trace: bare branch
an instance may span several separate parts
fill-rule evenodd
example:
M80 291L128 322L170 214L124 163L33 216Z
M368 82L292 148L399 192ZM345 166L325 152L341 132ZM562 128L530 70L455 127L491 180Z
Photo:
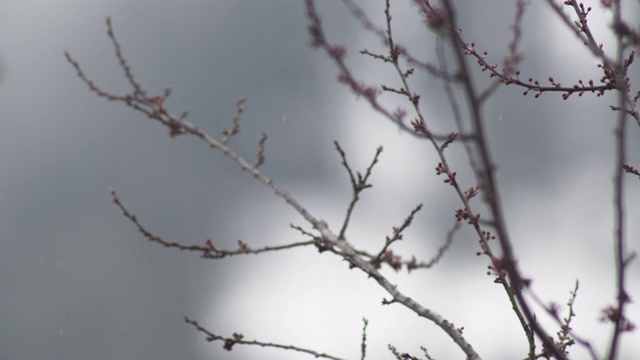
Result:
M487 144L479 98L474 85L465 60L465 55L461 46L456 46L460 43L456 36L458 30L454 8L449 0L444 0L443 4L448 18L448 32L452 41L452 45L461 78L465 96L468 103L472 126L472 132L476 135L475 143L478 154L478 166L475 170L476 179L482 186L485 201L490 209L496 234L502 250L503 257L499 259L492 256L492 265L499 273L504 270L509 276L510 284L503 283L514 310L528 339L530 345L529 356L533 359L535 355L535 341L532 330L541 337L544 343L554 350L557 350L546 333L537 323L531 310L524 299L520 290L525 286L525 281L516 266L515 257L506 228L504 216L502 212L498 190L494 175L495 166L492 160ZM560 359L565 359L558 350L552 352Z
M132 222L138 229L149 241L157 243L165 247L174 248L185 251L191 251L200 253L202 258L209 259L216 259L239 255L257 254L265 252L279 251L304 246L315 245L314 241L297 242L279 246L268 246L256 249L250 248L246 242L242 240L238 240L238 249L234 250L226 250L216 248L210 239L207 239L204 244L187 245L173 241L166 241L160 236L153 233L143 226L135 214L131 213L121 202L114 189L109 189L112 196L112 200L121 210L124 216Z
M573 22L563 11L561 5L552 0L546 0L549 5L563 22L581 39L583 43L602 64L597 66L602 68L604 75L601 81L620 91L627 106L612 106L612 109L626 112L634 117L640 127L640 109L637 102L639 98L631 93L629 80L626 76L628 67L633 61L634 52L630 51L627 62L623 62L625 50L629 44L639 49L638 34L622 20L621 11L622 4L618 1L612 1L605 7L612 10L613 29L617 32L617 54L616 59L607 56L603 49L603 44L598 44L588 23L587 18L592 9L574 0L565 0L562 5L571 7L579 19ZM625 43L625 37L632 39L630 44Z
M226 156L234 161L244 170L273 191L306 220L319 234L318 238L339 250L339 254L353 267L360 269L372 278L392 296L392 301L402 304L418 315L434 322L466 353L469 359L475 360L480 358L459 331L437 313L424 307L405 295L373 266L359 255L352 245L332 232L326 223L312 215L294 198L281 188L272 180L221 141L215 139L182 117L173 115L167 111L163 105L165 97L161 96L149 97L127 69L125 75L133 84L134 90L133 94L122 97L116 97L100 90L99 94L106 94L111 99L124 102L128 106L147 115L150 119L158 121L169 129L172 137L182 134L188 134L198 137L209 146L220 151ZM307 0L307 14L312 23L310 30L314 37L314 43L324 42L324 37L320 29L320 21L311 0ZM96 87L83 74L78 64L68 55L69 60L76 69L80 77L91 89ZM375 93L363 88L361 94L375 103ZM341 57L339 48L333 48L330 52L336 59ZM114 40L114 45L119 49L119 45ZM351 77L349 82L356 84ZM106 24L111 27L109 20ZM113 36L111 30L108 35Z
M231 337L226 337L215 334L211 332L202 326L196 321L184 315L184 321L189 324L193 325L198 331L204 333L206 336L206 340L210 342L216 341L220 341L224 342L223 348L230 352L235 344L246 345L254 345L265 348L266 347L275 348L294 351L304 353L312 356L316 358L321 358L335 360L344 360L338 357L308 349L292 345L286 345L255 340L244 340L244 335L235 332Z

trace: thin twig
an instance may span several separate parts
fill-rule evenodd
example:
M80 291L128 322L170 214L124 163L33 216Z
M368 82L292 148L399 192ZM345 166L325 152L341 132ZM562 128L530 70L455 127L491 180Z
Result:
M366 335L366 331L368 324L368 320L365 318L363 318L362 340L361 343L361 360L365 360L366 356L366 339L367 339Z
M371 260L373 265L379 267L381 262L381 259L385 258L391 265L394 269L399 270L403 264L394 257L392 252L387 249L395 242L403 238L402 233L405 229L409 227L412 222L414 218L416 213L421 210L423 205L419 203L411 212L400 227L393 227L393 233L391 237L387 236L385 240L385 244L376 257Z
M244 340L244 335L235 332L230 338L215 334L205 328L196 321L184 315L184 321L189 324L194 326L198 331L204 333L206 336L206 340L210 342L216 341L220 341L224 342L224 349L230 352L235 344L248 345L256 345L263 348L275 348L300 352L313 356L316 358L321 358L335 360L344 360L338 357L308 349L292 345L286 345L255 340Z
M266 246L261 248L255 249L250 248L244 240L238 240L238 250L226 250L215 247L212 241L208 239L204 244L199 244L187 245L173 241L166 241L160 236L153 233L143 226L136 215L130 212L122 203L116 193L113 189L109 189L112 197L112 201L120 208L124 216L131 221L148 240L159 244L169 248L175 248L180 250L197 252L201 253L201 257L207 259L218 259L238 255L259 254L265 252L279 251L304 246L315 245L314 241L297 242L278 246Z
M579 336L571 327L571 322L575 316L574 307L575 300L576 300L579 283L576 279L574 288L570 293L570 297L566 304L568 305L568 315L562 319L559 314L559 310L557 305L553 303L549 305L544 303L535 293L532 289L528 289L528 293L531 297L558 325L561 330L557 332L558 340L557 345L558 349L568 356L567 348L572 345L574 341L584 347L589 354L592 360L602 359L596 352L591 343L587 340ZM537 358L551 355L551 350L544 347L542 352Z
M368 180L372 172L373 167L377 164L379 157L383 150L382 146L380 146L376 149L376 153L371 163L367 169L363 177L359 171L357 174L357 180L347 161L345 151L340 146L338 142L334 141L336 149L340 155L342 162L341 162L347 171L352 187L353 195L347 210L344 221L338 236L340 239L344 239L346 232L352 213L359 198L359 194L366 189L372 187Z
M222 132L223 137L221 142L226 145L231 138L240 131L240 121L241 115L244 110L244 104L248 98L242 97L237 101L236 106L236 112L232 119L232 125L230 129L224 129Z

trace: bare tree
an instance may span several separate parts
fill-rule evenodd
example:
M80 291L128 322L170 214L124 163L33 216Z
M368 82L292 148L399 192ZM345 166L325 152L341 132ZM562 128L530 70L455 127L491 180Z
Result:
M465 225L474 231L477 242L477 255L485 257L493 281L501 286L506 297L505 305L512 308L529 346L517 356L531 360L539 358L570 359L569 348L576 344L586 350L592 359L618 359L621 338L636 327L628 317L627 307L632 297L627 288L629 265L636 253L628 249L626 234L625 180L640 177L640 172L629 159L627 137L640 122L639 92L633 88L629 75L640 40L639 32L624 20L622 1L602 0L597 10L572 0L563 1L547 0L547 4L597 60L602 78L563 85L550 76L544 81L525 76L519 68L523 55L519 49L528 2L523 0L514 1L515 15L511 28L511 38L501 64L475 45L471 36L465 33L452 1L443 0L433 4L428 0L413 0L414 8L421 16L425 26L436 39L436 62L422 59L414 50L403 46L395 36L391 0L385 0L384 23L377 24L352 0L342 0L346 8L365 31L378 38L382 47L377 51L362 49L361 54L388 65L388 69L397 76L399 86L370 84L358 79L346 61L347 49L328 37L313 0L305 0L311 46L325 53L338 69L338 80L367 102L383 118L395 124L400 130L429 144L439 160L433 166L435 173L443 178L443 187L456 194L459 201L449 209L457 221L446 236L438 252L429 259L407 258L392 250L423 207L420 203L412 209L376 252L361 250L357 240L346 237L349 225L363 191L373 186L370 179L383 150L381 146L376 150L368 167L360 172L352 169L346 152L338 142L334 144L351 184L352 195L340 228L332 228L260 170L265 161L267 134L262 133L254 160L246 159L230 147L230 140L239 133L245 99L239 99L231 125L218 137L206 133L195 124L186 120L187 111L177 115L165 107L165 100L171 95L171 88L158 95L150 94L134 75L114 34L111 22L107 19L108 36L131 90L128 94L117 95L97 86L67 52L66 58L92 92L108 100L120 102L165 126L172 138L182 135L191 135L235 161L243 170L272 191L298 213L306 225L290 225L307 240L257 248L240 239L236 249L221 249L210 240L194 245L166 240L143 225L142 221L124 205L115 191L111 189L112 199L124 215L148 240L167 247L194 252L207 260L292 249L299 247L311 247L322 253L330 253L346 261L349 267L363 272L389 294L382 304L398 304L437 326L455 343L468 359L480 359L481 355L473 348L474 339L470 339L445 316L415 301L390 281L385 266L393 271L430 269L446 254L458 229ZM579 97L598 98L610 92L616 94L617 102L609 107L616 118L613 196L613 235L611 239L615 249L615 272L616 294L612 294L612 304L602 309L601 319L612 324L611 339L607 349L596 349L590 339L581 337L572 327L578 282L570 294L567 314L562 316L558 306L537 294L517 259L523 257L515 252L504 210L502 194L496 178L497 164L491 152L483 109L497 89L503 86L522 92L533 99L560 93L563 100L572 101ZM440 133L434 130L422 104L414 79L417 73L427 74L441 83L450 108L449 132ZM221 341L226 351L241 345L254 345L301 352L319 358L340 359L320 351L260 340L247 340L240 332L225 337L186 316L184 320L206 336L207 341ZM616 39L616 51L611 54L604 51L587 20L594 11L601 11L610 18L611 31ZM451 146L462 146L467 156L470 179L459 179L448 155ZM382 98L386 94L404 99L405 107L390 108ZM419 355L404 353L389 345L390 353L398 359L418 359ZM366 358L366 330L368 322L364 320L360 358ZM554 327L543 326L538 319L544 315L556 323ZM478 85L474 75L478 71L488 75L483 85ZM427 349L423 348L423 357L430 359Z

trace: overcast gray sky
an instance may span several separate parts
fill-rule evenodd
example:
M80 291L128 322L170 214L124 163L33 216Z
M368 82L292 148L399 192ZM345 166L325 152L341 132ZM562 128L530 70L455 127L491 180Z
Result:
M200 260L197 255L166 249L145 240L111 202L107 188L112 186L146 226L167 239L199 244L209 237L221 247L233 248L239 238L254 246L304 240L288 224L305 225L293 211L234 164L191 137L170 139L165 129L116 103L109 103L88 92L62 54L68 50L99 85L118 94L129 91L106 34L105 17L110 15L124 52L139 80L152 92L160 93L168 84L175 90L167 105L176 113L189 109L191 121L216 136L230 123L238 97L247 96L240 132L230 144L249 159L253 159L261 130L269 132L265 172L337 231L350 197L349 182L331 141L340 141L355 169L365 169L379 144L385 148L372 179L374 187L363 194L347 236L357 245L373 252L419 202L425 207L396 250L429 259L454 221L455 194L435 176L436 156L426 144L398 131L336 81L336 71L327 58L310 49L302 1L4 0L0 8L0 359L306 359L297 353L237 347L226 353L220 343L211 343L181 320L186 314L224 336L239 331L249 338L304 346L346 358L358 358L363 316L369 318L370 359L391 358L386 348L389 343L417 355L422 344L438 359L462 358L462 354L433 324L420 320L399 306L380 307L384 294L377 285L332 256L308 249L215 261ZM545 300L565 304L576 278L581 279L574 328L603 350L611 330L598 322L599 310L614 302L611 193L614 114L607 109L616 99L586 95L565 101L553 94L523 97L521 88L501 87L485 111L509 226L524 274L534 279L534 291ZM387 272L404 292L463 327L474 347L487 359L524 358L527 345L503 292L485 273L487 259L476 257L477 243L468 229L459 233L450 252L435 269L406 275ZM522 75L545 79L550 75L566 84L601 76L588 53L541 2L534 1L524 21ZM320 1L319 8L330 38L345 45L355 73L370 84L397 83L390 68L358 55L360 49L380 50L380 44L365 32L338 1ZM514 9L495 0L458 6L464 36L500 61L505 52ZM421 25L415 8L404 4L393 8L397 39L432 60L435 40ZM425 77L415 77L425 112L436 128L451 131L451 118L439 81ZM640 185L630 177L628 193L630 246L638 250ZM623 338L623 360L640 357L640 339L637 331ZM640 166L640 128L630 125L630 161ZM638 261L630 267L629 286L637 299L640 289ZM382 2L361 2L374 20L382 20ZM451 163L462 170L468 163L454 145ZM590 22L607 42L605 21L594 15ZM392 108L400 99L385 94L382 100ZM637 303L629 306L631 318L639 323ZM488 84L485 74L478 72L478 84Z

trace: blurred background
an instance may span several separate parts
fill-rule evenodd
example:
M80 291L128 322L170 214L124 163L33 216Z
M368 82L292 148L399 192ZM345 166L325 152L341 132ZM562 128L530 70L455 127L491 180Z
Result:
M305 354L238 345L229 353L182 321L186 314L219 335L244 334L245 338L301 346L348 359L359 358L363 316L369 319L367 359L392 358L387 344L417 356L424 345L437 360L465 357L437 327L397 305L381 306L385 294L375 283L334 256L308 248L212 261L147 242L111 201L107 188L112 187L146 227L168 240L199 244L210 238L219 247L234 249L239 238L256 247L306 240L288 225L309 226L279 199L234 164L192 137L169 138L166 129L117 103L110 103L89 92L62 55L66 49L101 88L121 95L129 90L106 34L105 19L108 15L136 76L150 92L160 94L167 85L175 90L166 105L176 114L189 109L189 120L215 136L230 125L238 98L247 96L240 132L229 144L252 162L262 129L269 134L264 172L338 232L351 195L349 180L331 141L340 141L354 170L365 170L379 145L385 147L371 179L374 186L363 193L346 236L358 247L374 252L418 203L425 206L394 251L408 258L431 259L455 222L456 195L433 171L438 161L429 145L401 132L337 82L335 67L324 55L310 49L302 1L157 1L93 0L26 1L4 0L0 10L0 359L305 359ZM564 102L559 94L545 94L538 99L513 86L499 88L484 110L509 227L523 273L533 279L533 289L542 300L563 306L580 278L573 328L604 354L611 327L599 322L600 310L615 301L612 235L613 129L616 115L609 110L616 97L574 96ZM526 341L503 291L486 273L487 259L476 256L477 240L465 226L437 267L412 273L384 271L401 291L463 328L467 338L485 359L518 359L526 357ZM592 56L542 2L531 2L524 20L522 76L543 80L550 76L564 84L602 77ZM347 60L358 77L370 85L399 85L392 68L357 53L364 48L384 54L383 46L354 20L339 1L317 4L329 39L348 48ZM515 9L501 0L458 3L463 36L499 64L506 53ZM395 40L429 61L435 61L435 37L424 28L416 8L404 2L393 2ZM419 74L412 79L431 127L445 134L453 130L451 116L440 81ZM629 175L627 193L629 246L638 251L640 182ZM589 21L607 52L615 51L598 1L591 1L594 10ZM450 148L450 160L465 188L473 186L461 146ZM640 130L634 121L629 125L629 163L640 167ZM640 358L640 334L636 332L623 336L621 359ZM383 1L358 1L374 21L383 25ZM640 294L639 261L629 268L628 287L635 298ZM408 105L400 98L386 93L380 100L391 108ZM637 302L627 312L636 325L640 320ZM490 84L487 75L476 69L478 87ZM624 13L630 19L638 19L637 6ZM573 348L575 359L588 357L582 349Z

